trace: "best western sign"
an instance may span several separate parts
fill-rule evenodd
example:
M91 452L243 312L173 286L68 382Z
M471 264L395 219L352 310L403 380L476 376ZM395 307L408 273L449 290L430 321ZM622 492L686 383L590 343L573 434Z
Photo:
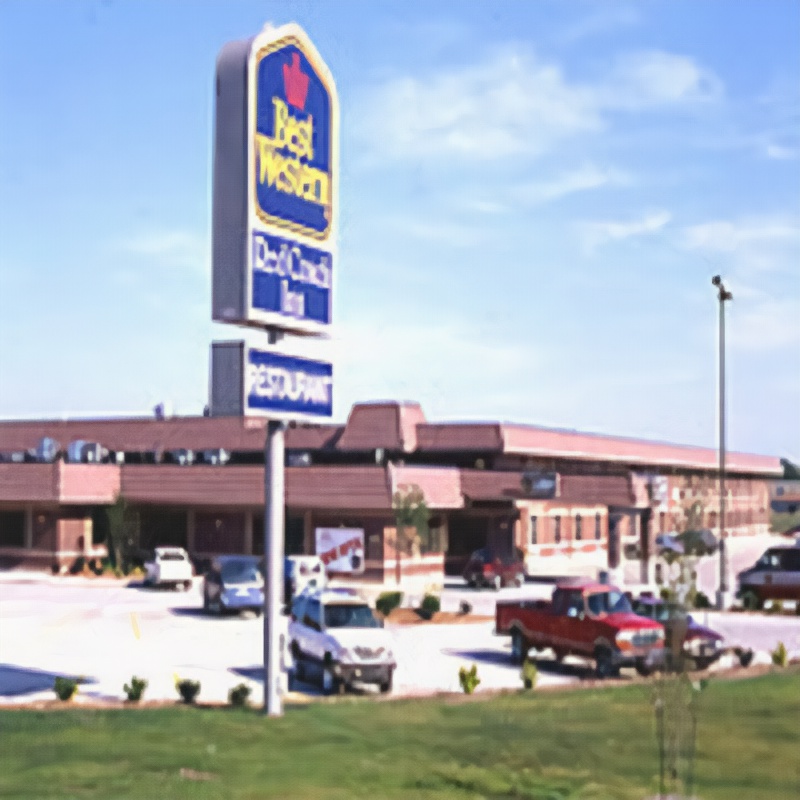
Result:
M333 79L307 35L295 24L265 31L252 39L225 44L217 60L213 208L213 318L220 322L274 328L300 334L323 335L330 331L338 183L338 104Z

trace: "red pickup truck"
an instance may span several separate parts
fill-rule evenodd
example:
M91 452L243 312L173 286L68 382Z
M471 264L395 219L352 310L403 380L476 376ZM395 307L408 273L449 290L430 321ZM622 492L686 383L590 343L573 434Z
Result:
M512 659L519 664L525 659L530 648L543 649L552 648L558 661L571 654L594 659L598 678L616 676L622 666L633 666L642 675L649 674L658 662L661 650L664 646L664 628L657 622L634 614L628 597L616 587L589 581L574 581L557 584L551 601L533 600L498 602L496 606L496 635L512 635Z

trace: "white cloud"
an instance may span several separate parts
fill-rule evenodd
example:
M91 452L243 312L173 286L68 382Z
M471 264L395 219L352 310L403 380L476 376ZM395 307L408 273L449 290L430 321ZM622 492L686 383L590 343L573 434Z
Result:
M720 79L688 57L659 51L647 51L623 55L617 60L607 87L603 93L602 104L609 108L642 109L655 106L713 101L719 99L724 90Z
M424 219L407 215L400 215L395 217L387 217L376 221L374 226L377 230L381 225L413 239L439 243L452 247L470 247L479 243L483 237L481 230L473 225L464 224L457 222L443 220L437 221L432 218Z
M360 136L367 138L373 149L388 158L439 159L447 157L485 161L543 153L563 139L577 134L600 131L608 125L610 112L635 111L713 100L723 93L720 79L688 57L656 51L629 54L618 59L597 82L582 84L569 81L557 64L543 62L519 47L509 46L482 63L424 76L393 79L361 97Z
M120 248L129 253L147 258L166 266L192 269L202 271L207 270L210 263L210 237L206 234L200 234L188 231L176 230L172 231L158 231L144 233L120 242Z
M594 11L566 28L561 35L557 37L561 42L574 44L579 41L617 30L623 27L628 27L636 25L640 22L640 15L638 10L631 7L627 7L618 2L613 4L605 4L596 6Z
M537 375L544 362L544 352L525 343L496 341L491 332L458 320L424 319L411 308L387 311L379 317L366 316L338 325L335 341L328 343L342 391L335 396L339 415L346 413L350 405L358 400L388 398L419 401L430 417L466 413L519 386L519 371L523 364L527 375Z
M772 143L767 143L764 149L764 153L768 158L778 160L793 160L798 158L798 151L792 148L779 145Z
M510 49L485 63L420 78L408 77L394 80L380 87L364 101L364 126L374 146L392 157L435 158L448 155L485 160L543 151L557 140L577 132L598 130L602 123L590 93L582 88L569 85L557 66L539 63L529 56Z
M662 210L648 213L640 219L627 221L608 221L586 222L580 224L580 230L583 236L585 248L590 251L599 246L610 241L620 241L631 238L655 233L662 229L671 219L671 215L668 211Z
M548 181L534 182L517 187L514 193L521 201L532 203L541 203L557 199L573 193L596 189L606 186L627 184L631 182L630 176L623 172L613 169L602 169L590 164L585 164L579 168L562 174Z
M730 308L728 327L730 344L741 351L756 352L787 348L794 353L794 361L786 364L786 372L797 371L800 365L800 297L766 297L761 300L744 305L740 304Z
M785 217L773 217L736 222L721 220L709 222L687 227L684 233L685 247L711 252L726 253L734 252L745 246L781 242L800 241L800 220L792 221Z

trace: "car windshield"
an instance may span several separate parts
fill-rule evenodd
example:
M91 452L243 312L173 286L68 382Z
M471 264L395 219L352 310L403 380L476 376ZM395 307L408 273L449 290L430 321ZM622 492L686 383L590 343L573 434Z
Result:
M605 613L632 613L632 609L627 596L620 592L615 590L604 592L599 592L588 596L588 605L590 613L594 615L599 615Z
M223 582L229 584L262 582L263 578L259 569L255 562L242 560L240 561L230 561L222 563L221 574Z
M346 627L365 628L373 628L380 626L368 605L343 604L337 605L325 605L324 612L325 628L342 628Z
M157 554L158 560L163 561L182 561L186 558L184 554L179 552L173 551L163 551Z

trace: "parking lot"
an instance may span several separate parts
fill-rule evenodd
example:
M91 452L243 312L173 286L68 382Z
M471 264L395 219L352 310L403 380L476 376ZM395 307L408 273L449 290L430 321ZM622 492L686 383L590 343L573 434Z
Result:
M146 589L134 582L5 574L0 577L0 703L12 703L51 698L55 675L81 676L84 680L80 693L83 698L119 700L124 697L123 686L134 675L148 679L147 700L176 700L175 677L201 681L200 701L226 702L229 689L242 681L251 685L253 702L262 702L263 619L255 617L211 617L202 612L201 579L187 592ZM459 692L458 669L476 663L481 683L477 691L521 687L519 668L510 663L508 640L494 636L492 621L460 624L387 626L393 636L397 661L393 695L418 696L440 692ZM792 656L800 656L800 617L700 612L699 618L728 637L730 644L752 647L757 653L756 661L769 662L768 651L783 640ZM454 585L444 590L442 608L455 610L464 598L469 598L475 613L492 614L497 598L548 596L548 584L528 584L521 588L478 592ZM559 665L544 654L539 662L539 686L574 683L591 676L590 668L576 658ZM321 694L318 687L297 683L286 698L299 701Z

